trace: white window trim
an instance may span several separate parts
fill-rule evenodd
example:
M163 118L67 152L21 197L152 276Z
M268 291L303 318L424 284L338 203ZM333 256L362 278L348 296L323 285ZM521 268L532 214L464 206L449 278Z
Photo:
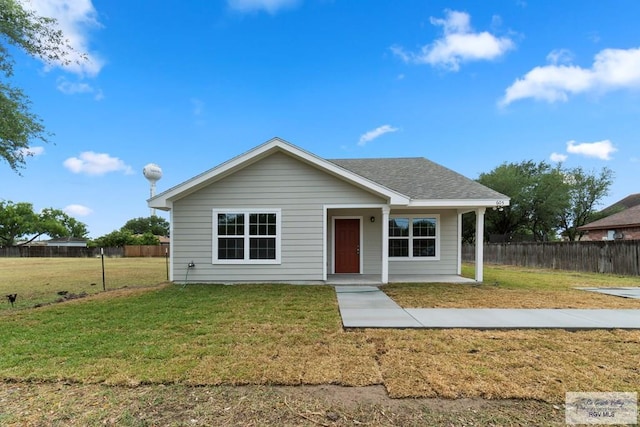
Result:
M395 257L389 256L388 258L390 262L405 261L440 261L440 238L441 234L440 227L440 214L420 213L421 214L416 213L414 214L397 214L389 215L389 220L397 218L402 219L409 219L409 256L405 257ZM413 226L412 228L413 220L417 218L434 218L436 221L436 234L435 238L436 248L436 256L430 257L414 257L413 254ZM388 240L394 239L394 237L389 235ZM388 228L388 223L384 225Z
M281 209L265 208L240 208L238 209L214 209L212 217L213 234L212 251L212 264L267 265L281 264L281 235L282 231L281 224ZM244 240L245 238L245 258L241 260L239 259L217 259L218 249L218 225L217 220L218 214L244 214L246 218ZM260 214L276 214L276 235L274 236L276 241L276 255L275 259L249 259L250 254L249 249L249 239L250 241L248 215L257 213Z

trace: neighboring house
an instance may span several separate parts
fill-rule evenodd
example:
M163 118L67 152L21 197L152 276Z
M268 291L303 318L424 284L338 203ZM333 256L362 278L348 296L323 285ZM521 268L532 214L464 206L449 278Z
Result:
M638 204L601 219L579 227L578 230L586 233L581 240L587 241L606 240L631 240L640 239L640 204Z
M67 247L87 247L87 239L83 238L67 237L62 237L60 238L56 238L46 241L46 246Z
M461 267L461 234L463 213L475 211L479 227L476 242L483 242L484 210L509 205L508 197L435 163L423 158L325 160L277 137L247 152L149 199L148 207L171 211L171 280L181 282L308 282L327 281L339 274L369 275L376 278L378 283L388 283L390 274L394 279L419 275L459 275ZM482 281L482 243L476 245L476 281Z

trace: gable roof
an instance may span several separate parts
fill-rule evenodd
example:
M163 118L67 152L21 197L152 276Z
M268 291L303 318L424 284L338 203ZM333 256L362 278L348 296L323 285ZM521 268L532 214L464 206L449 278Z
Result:
M259 146L163 192L148 200L148 207L167 210L171 209L173 201L177 200L238 171L276 152L281 152L359 187L385 198L390 205L409 206L440 206L445 207L496 206L498 201L504 205L508 204L509 198L459 174L423 158L328 160L319 157L279 138L274 138Z
M251 150L165 191L147 200L149 207L167 210L171 209L172 202L196 191L208 185L234 173L276 152L281 152L289 155L301 161L347 181L359 187L388 199L393 204L408 204L409 197L340 167L281 139L276 137Z
M626 227L640 226L640 204L628 208L620 212L590 223L583 225L585 226L578 227L579 230L612 229Z
M397 191L414 199L431 200L455 199L494 200L508 199L508 197L454 171L424 158L378 158L376 159L339 159L330 161L356 173Z

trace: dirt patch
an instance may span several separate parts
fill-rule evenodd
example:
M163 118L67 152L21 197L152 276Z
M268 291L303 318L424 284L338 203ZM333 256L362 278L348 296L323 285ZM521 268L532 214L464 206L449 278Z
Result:
M390 399L382 386L346 387L331 385L305 386L239 386L193 387L174 385L147 385L135 387L116 387L101 385L85 385L62 383L0 383L0 424L7 426L116 426L190 425L195 426L225 425L260 426L268 425L323 426L367 425L386 426L451 425L564 425L564 412L561 407L537 401L465 399L454 400L438 399Z

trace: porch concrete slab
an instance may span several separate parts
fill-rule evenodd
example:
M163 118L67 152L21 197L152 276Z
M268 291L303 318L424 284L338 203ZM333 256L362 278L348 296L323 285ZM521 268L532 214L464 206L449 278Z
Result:
M615 296L636 299L640 299L640 287L628 287L606 288L582 287L576 288L576 289L600 293Z

